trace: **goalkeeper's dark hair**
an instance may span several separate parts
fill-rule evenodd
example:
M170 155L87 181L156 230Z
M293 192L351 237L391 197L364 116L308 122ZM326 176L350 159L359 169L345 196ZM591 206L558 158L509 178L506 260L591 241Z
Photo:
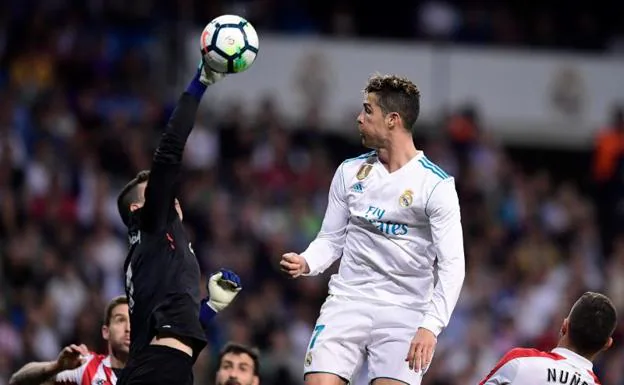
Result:
M119 295L121 296L114 297L107 305L104 312L103 321L103 325L109 326L111 321L113 310L118 306L124 304L128 305L128 300L126 296L124 295Z
M219 354L217 364L219 368L222 363L223 358L226 354L230 354L238 355L245 354L249 356L252 360L254 364L253 372L255 376L259 376L260 371L260 367L259 358L260 354L258 349L246 346L241 344L230 342L225 345L221 350Z
M377 102L385 116L392 112L396 112L401 118L406 129L413 132L415 124L420 114L420 91L416 84L406 78L395 75L387 75L375 74L369 80L367 85L364 90L365 93L374 93L377 98Z
M568 336L571 344L576 350L576 352L582 355L592 355L602 350L605 345L613 334L617 324L617 316L615 307L611 300L606 296L602 294L593 292L586 292L577 300L572 309L568 318Z
M138 192L138 185L149 180L150 170L141 170L131 181L126 184L118 196L117 203L119 213L126 227L129 223L130 212L130 204L141 201Z

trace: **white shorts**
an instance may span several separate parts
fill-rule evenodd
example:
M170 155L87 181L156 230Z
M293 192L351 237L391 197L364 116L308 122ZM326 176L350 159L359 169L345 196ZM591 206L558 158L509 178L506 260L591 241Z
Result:
M332 373L351 383L365 359L369 370L368 377L370 382L378 378L388 378L412 385L420 385L423 373L410 370L405 360L412 340L423 318L422 312L387 304L372 303L350 298L330 296L323 305L308 347L304 362L304 373Z

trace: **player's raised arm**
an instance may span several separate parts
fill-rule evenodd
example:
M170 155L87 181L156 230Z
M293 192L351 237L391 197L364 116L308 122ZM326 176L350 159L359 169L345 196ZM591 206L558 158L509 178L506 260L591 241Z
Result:
M453 177L439 182L434 188L427 204L425 210L430 219L432 239L437 255L438 279L434 289L432 300L426 312L422 327L431 331L437 336L443 328L447 326L460 294L465 275L465 264L462 227L459 202Z
M343 165L340 165L336 171L332 180L328 196L328 203L321 228L316 238L308 247L304 252L299 255L295 253L288 253L284 254L280 263L282 270L294 278L303 275L316 275L323 272L326 269L336 260L341 257L346 233L346 229L349 219L349 211L345 199L346 195L346 191L344 183Z
M172 209L175 202L175 197L177 178L181 167L184 147L194 124L199 103L208 85L212 84L224 76L208 70L202 64L196 74L180 97L176 106L167 124L153 157L150 175L145 191L145 201L141 216L142 229L149 231L155 231L165 228L170 215L176 211Z

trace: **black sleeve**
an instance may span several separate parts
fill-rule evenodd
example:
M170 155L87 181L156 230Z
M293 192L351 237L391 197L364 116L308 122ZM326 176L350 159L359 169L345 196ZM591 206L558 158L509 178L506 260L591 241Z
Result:
M177 105L170 118L153 157L151 170L145 192L145 202L141 212L141 229L150 232L156 232L162 230L166 227L169 216L172 211L176 194L177 179L181 166L184 147L194 124L199 103L197 99L187 93L182 93Z

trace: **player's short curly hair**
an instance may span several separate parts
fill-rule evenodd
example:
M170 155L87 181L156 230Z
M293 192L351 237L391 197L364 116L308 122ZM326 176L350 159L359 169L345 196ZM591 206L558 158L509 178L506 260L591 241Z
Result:
M374 93L377 98L377 102L384 114L394 112L398 113L401 118L406 129L412 131L420 113L420 91L416 84L404 77L393 75L374 74L369 80L364 90L365 93Z
M117 201L118 210L121 217L126 226L129 224L130 208L131 204L139 201L140 199L138 192L137 186L142 183L147 181L149 179L150 171L148 170L142 170L129 182L125 185L121 192L119 193Z
M611 300L606 296L602 294L593 292L585 292L577 301L574 305L568 318L568 333L570 341L579 354L594 354L600 351L605 345L614 332L617 324L617 316L615 307Z

